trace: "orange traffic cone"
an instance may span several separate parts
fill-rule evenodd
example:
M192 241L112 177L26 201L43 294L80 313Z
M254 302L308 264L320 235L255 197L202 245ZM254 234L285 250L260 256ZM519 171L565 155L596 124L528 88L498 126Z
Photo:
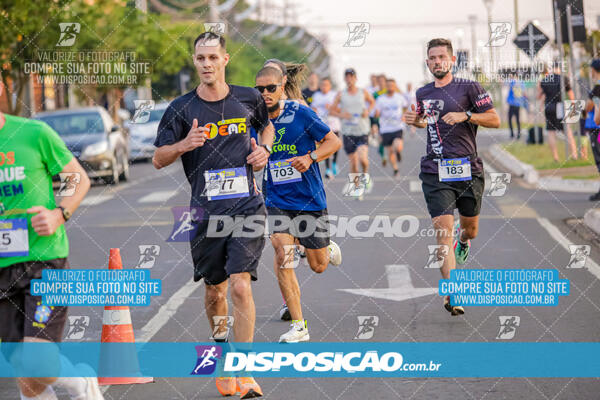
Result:
M102 385L131 384L146 383L154 382L152 377L142 377L140 371L139 364L135 347L135 340L129 308L128 306L104 306L103 323L101 338L101 343L131 343L131 348L127 347L128 352L119 351L119 354L101 352L98 382ZM110 371L110 366L119 366L121 370L125 364L131 367L131 377L101 377L103 369ZM110 248L109 269L122 269L122 262L119 248Z

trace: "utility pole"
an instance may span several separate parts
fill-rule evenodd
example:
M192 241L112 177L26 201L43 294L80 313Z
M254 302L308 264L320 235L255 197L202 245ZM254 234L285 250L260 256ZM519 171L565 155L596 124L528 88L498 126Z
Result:
M576 50L573 39L573 35L571 15L572 15L571 8L571 4L567 2L566 10L567 24L569 47L569 63L568 67L569 71L569 78L574 91L575 96L576 100L580 99L579 85L576 79L578 67L578 60L576 60L575 55ZM581 153L581 143L582 139L581 137L582 133L580 128L580 124L576 124L576 128L578 133L577 140L577 149L578 153ZM566 109L565 112L566 115Z
M564 52L562 40L562 27L561 20L560 11L557 4L557 0L553 0L554 15L559 17L555 21L556 28L557 42L559 49L559 57L561 65L562 65L564 58ZM564 116L565 112L564 107L564 100L566 96L564 71L562 69L561 72L560 86L561 92L561 106L563 110L563 119L561 123L563 128L563 131L565 139L565 159L568 159L569 156L568 139L567 131L568 127L564 120Z
M518 0L514 0L514 26L515 38L518 34L519 27L518 8ZM520 66L520 53L519 48L515 47L516 55L516 61L517 67L519 70Z

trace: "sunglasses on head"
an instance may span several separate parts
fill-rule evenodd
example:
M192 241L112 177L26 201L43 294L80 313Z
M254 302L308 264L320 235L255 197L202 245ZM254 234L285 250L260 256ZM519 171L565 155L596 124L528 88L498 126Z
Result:
M255 86L255 90L256 88L261 94L263 93L265 89L270 93L274 93L276 90L280 85L281 84L269 84L271 85L261 86Z

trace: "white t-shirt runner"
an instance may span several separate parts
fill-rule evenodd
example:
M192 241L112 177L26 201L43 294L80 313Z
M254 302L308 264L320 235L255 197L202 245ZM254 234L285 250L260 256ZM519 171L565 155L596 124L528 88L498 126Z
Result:
M324 123L328 125L331 130L335 132L339 132L341 127L340 120L336 117L330 116L326 106L330 106L333 103L337 93L331 90L325 94L320 91L315 92L312 97L313 99L311 106L314 110L315 108L317 114Z
M380 112L379 125L379 130L381 134L392 133L403 129L404 125L402 119L403 111L408 105L404 96L398 93L394 93L391 97L387 94L379 96L376 100L376 104L375 108Z

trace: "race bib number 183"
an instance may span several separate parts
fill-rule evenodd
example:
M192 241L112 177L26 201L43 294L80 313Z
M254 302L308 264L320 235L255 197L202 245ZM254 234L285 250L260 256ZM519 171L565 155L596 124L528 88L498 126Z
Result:
M28 234L27 219L23 218L18 219L0 220L0 257L10 257L27 256L29 252Z
M443 182L452 181L464 181L472 179L471 174L471 164L468 157L464 158L444 159L438 161L438 167L439 181Z

